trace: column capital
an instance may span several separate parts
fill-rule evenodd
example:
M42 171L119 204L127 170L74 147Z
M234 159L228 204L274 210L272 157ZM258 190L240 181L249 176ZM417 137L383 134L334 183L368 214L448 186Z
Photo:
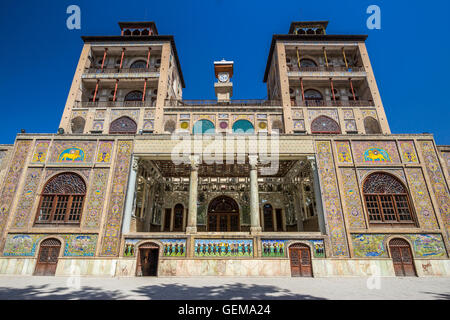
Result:
M258 156L256 155L249 155L248 157L250 166L253 170L257 168L258 160Z
M132 169L133 171L137 171L139 166L139 159L140 161L139 157L137 157L133 155L132 160Z
M190 165L192 170L198 170L200 162L200 158L199 155L191 155L190 157L189 155L189 159Z
M315 156L307 156L307 159L310 163L313 170L317 169L316 168L316 160Z

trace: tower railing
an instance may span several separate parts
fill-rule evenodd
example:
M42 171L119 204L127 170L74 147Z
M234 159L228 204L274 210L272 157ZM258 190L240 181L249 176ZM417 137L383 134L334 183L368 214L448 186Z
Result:
M304 67L299 67L295 65L290 65L292 66L288 66L288 72L365 72L365 71L364 67L348 67L332 66L326 67L326 66Z
M153 107L157 104L156 103L155 101L94 101L76 101L74 105L75 108L108 108L121 107L134 108L149 107Z
M281 101L277 100L248 99L234 100L227 101L209 100L187 100L165 99L165 106L169 107L190 106L250 106L282 106Z
M121 68L117 67L111 68L104 68L102 69L98 67L95 67L91 68L87 68L84 73L91 74L99 74L126 73L142 73L159 72L160 67L139 68Z
M371 107L375 106L374 101L364 100L340 100L336 101L330 100L306 100L304 101L291 101L291 106L306 107Z

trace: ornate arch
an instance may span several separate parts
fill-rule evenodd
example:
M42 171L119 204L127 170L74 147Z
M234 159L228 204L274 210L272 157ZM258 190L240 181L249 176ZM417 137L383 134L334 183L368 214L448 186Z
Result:
M314 134L340 134L341 130L339 125L336 121L329 117L322 115L313 120L311 124L311 132Z
M382 132L378 121L374 118L370 116L364 118L364 125L366 133L367 134L381 134Z
M136 90L135 90L126 94L125 98L124 96L124 101L142 101L143 97L143 95L142 91Z
M215 127L213 123L209 120L205 119L201 119L196 122L195 123L193 127L193 134L214 134L215 132Z
M248 120L243 119L239 119L241 120L238 120L233 123L232 130L233 133L253 134L255 131L253 124Z
M137 125L135 121L129 117L125 116L123 116L111 122L109 132L111 134L135 134L137 130Z
M84 118L80 116L73 118L71 122L71 127L72 133L77 134L81 134L84 132L85 122L86 122Z

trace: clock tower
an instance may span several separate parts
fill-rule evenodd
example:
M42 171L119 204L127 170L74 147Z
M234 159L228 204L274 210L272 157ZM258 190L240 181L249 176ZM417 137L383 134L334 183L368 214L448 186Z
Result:
M215 61L214 64L215 75L218 81L214 85L216 95L219 102L229 102L232 95L232 84L231 79L233 75L233 67L234 61L229 61L222 60L220 61Z

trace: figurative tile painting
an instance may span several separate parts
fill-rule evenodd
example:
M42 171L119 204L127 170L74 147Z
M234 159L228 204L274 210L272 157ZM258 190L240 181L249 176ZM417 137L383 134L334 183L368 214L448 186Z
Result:
M123 256L126 257L134 257L135 255L135 246L138 242L142 240L143 239L125 239L124 250Z
M199 257L253 257L253 240L228 240L224 239L216 240L211 240L195 239L194 256Z
M387 253L384 244L384 239L386 235L382 234L353 234L352 239L354 251L354 255L357 257L387 257Z
M313 254L315 258L325 258L325 250L324 241L322 240L309 240L313 248Z
M162 239L164 240L160 240L163 244L163 256L166 257L184 257L186 254L186 240L184 239Z
M97 241L98 235L84 235L72 234L63 236L65 243L64 256L94 256L96 248Z
M408 236L411 240L413 244L414 250L416 257L430 258L437 257L446 257L446 251L445 246L442 239L442 236L438 234L409 234Z
M285 257L286 255L286 244L288 240L262 240L262 256L265 257Z
M95 151L97 145L97 141L54 141L52 144L49 162L54 163L68 163L72 164L85 163L89 163L93 162Z
M5 246L3 254L5 256L34 256L36 248L37 242L43 236L34 234L32 235L25 235L21 234L17 235L13 235L9 234L6 239Z
M372 164L387 164L400 163L400 159L398 151L396 145L395 141L352 141L353 154L355 158L355 163Z

